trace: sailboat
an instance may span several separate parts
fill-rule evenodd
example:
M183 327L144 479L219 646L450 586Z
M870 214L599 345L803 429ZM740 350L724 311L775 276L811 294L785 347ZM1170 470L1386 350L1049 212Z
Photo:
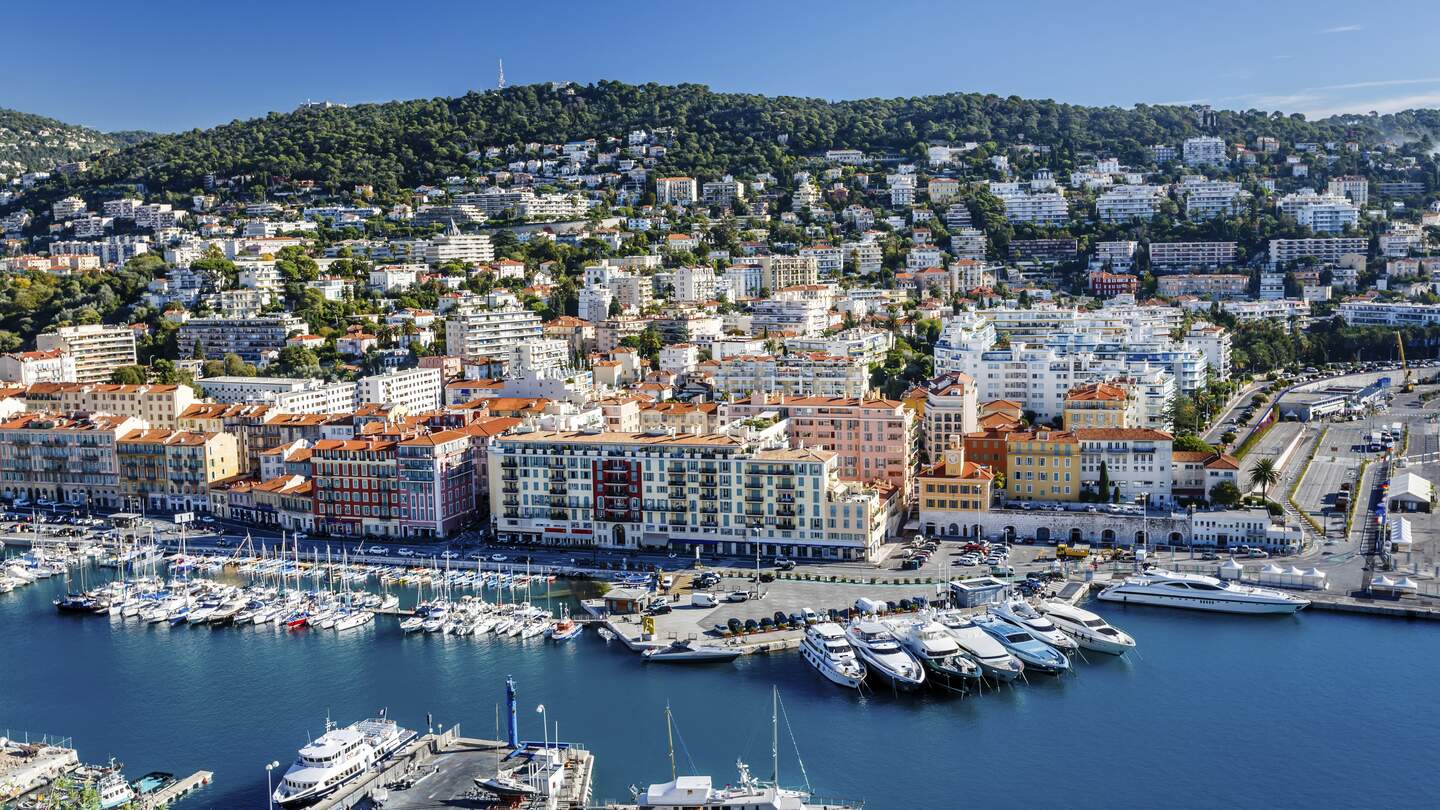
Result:
M670 754L672 777L670 781L651 785L643 792L634 787L630 788L638 810L702 810L706 808L723 808L753 810L859 810L860 804L851 802L818 804L809 802L812 794L804 767L797 754L801 772L806 781L806 790L781 788L779 782L779 750L778 723L781 707L777 689L772 686L772 779L768 781L755 778L745 762L736 760L740 783L717 788L709 776L679 776L675 767L673 741L673 717L667 704L666 710L667 732L671 739Z

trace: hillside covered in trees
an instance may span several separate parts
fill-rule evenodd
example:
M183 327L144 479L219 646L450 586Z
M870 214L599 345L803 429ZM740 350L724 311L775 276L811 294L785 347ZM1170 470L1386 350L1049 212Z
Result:
M912 154L918 144L960 142L1034 143L1069 152L1100 151L1140 163L1144 146L1210 133L1245 142L1267 133L1290 143L1297 140L1375 139L1379 133L1371 119L1314 122L1277 113L1216 111L1214 126L1202 131L1192 110L1182 106L1091 107L991 95L959 93L925 97L844 101L712 92L703 85L634 85L605 81L589 85L529 85L457 97L299 110L171 135L160 135L96 161L89 176L75 182L86 185L139 182L156 191L187 192L200 188L206 173L315 180L334 188L361 181L389 191L465 171L468 152L481 146L560 141L626 133L634 129L674 128L666 168L705 174L783 170L791 159L833 148L859 148L870 152Z
M0 175L14 175L33 170L47 170L59 163L84 159L102 151L120 149L149 137L151 133L139 132L105 133L42 116L0 108Z

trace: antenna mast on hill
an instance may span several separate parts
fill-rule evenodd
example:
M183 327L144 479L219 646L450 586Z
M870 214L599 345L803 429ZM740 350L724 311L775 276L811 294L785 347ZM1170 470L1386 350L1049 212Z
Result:
M503 58L499 59L497 83L497 88L503 90L506 85L503 64Z

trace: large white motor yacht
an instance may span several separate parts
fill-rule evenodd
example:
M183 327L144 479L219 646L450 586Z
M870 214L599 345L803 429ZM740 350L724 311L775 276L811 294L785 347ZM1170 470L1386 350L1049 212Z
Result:
M1093 612L1060 601L1049 601L1041 604L1040 608L1055 625L1078 642L1081 647L1087 650L1114 655L1120 655L1137 647L1134 639Z
M861 621L848 626L846 634L852 646L871 672L876 672L900 689L911 689L920 687L925 682L925 672L919 661L902 647L899 641L887 626L876 621Z
M338 730L328 723L326 733L299 750L298 755L281 780L273 795L274 802L283 807L296 807L314 802L333 792L342 785L364 774L370 767L392 755L415 736L414 732L400 727L392 720L378 718L361 721Z
M809 664L834 683L851 688L859 688L866 676L867 670L857 657L840 626L832 621L809 626L800 646L802 656Z
M1309 600L1279 590L1249 586L1202 575L1179 573L1156 569L1130 577L1126 581L1105 588L1097 597L1103 600L1132 604L1165 606L1215 612L1239 613L1292 614L1309 605Z

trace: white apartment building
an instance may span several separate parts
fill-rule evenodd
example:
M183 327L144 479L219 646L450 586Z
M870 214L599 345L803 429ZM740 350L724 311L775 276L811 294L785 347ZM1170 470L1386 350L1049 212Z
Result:
M815 353L855 359L867 366L883 362L885 356L894 346L894 336L890 331L861 327L856 327L827 336L797 336L784 338L784 345L789 353Z
M1150 263L1152 268L1161 269L1216 268L1233 265L1237 259L1237 243L1232 241L1216 241L1214 242L1153 242L1149 244Z
M470 309L450 315L446 322L446 344L448 353L470 359L482 357L501 358L510 356L512 347L519 343L541 338L543 331L540 319L536 313L518 305L492 309Z
M733 265L725 269L724 277L733 298L737 300L754 298L764 289L762 268L758 265Z
M610 317L609 310L614 297L613 293L608 286L585 286L578 291L577 317L593 324L606 320Z
M1308 227L1316 233L1342 233L1358 224L1359 210L1353 204L1342 198L1329 198L1324 201L1304 206L1297 211L1295 218L1298 224Z
M822 334L830 326L829 305L825 300L815 298L805 299L788 299L770 298L755 302L752 307L751 320L751 332L756 335L786 333L808 336Z
M823 450L786 448L782 434L773 428L758 435L671 435L660 431L645 433L524 431L495 438L489 452L490 499L496 534L501 540L611 548L669 548L684 556L695 549L726 555L783 555L805 559L874 560L886 535L889 507L874 490L839 480L837 454Z
M857 272L864 274L874 273L881 269L883 264L883 249L876 241L848 241L841 244L844 259L854 262Z
M1251 195L1242 189L1239 183L1233 182L1208 180L1202 177L1185 177L1179 190L1183 197L1186 217L1193 220L1213 218L1219 216L1237 216Z
M570 343L562 339L539 339L517 343L511 352L509 372L516 373L532 372L543 376L549 372L558 372L568 368L570 364Z
M951 231L950 251L958 258L966 258L981 261L985 260L987 248L987 238L983 231L969 226L962 226ZM876 259L877 270L880 262L879 249L876 245L877 254Z
M1363 176L1338 176L1330 180L1327 186L1327 194L1338 197L1347 198L1355 205L1362 208L1368 203L1368 180Z
M1198 350L1204 355L1211 379L1221 381L1229 380L1232 365L1231 352L1231 337L1228 331L1222 326L1196 321L1184 337L1183 343Z
M425 261L432 266L452 262L473 266L493 261L495 256L490 236L482 234L462 234L452 221L444 233L431 237L425 245Z
M1362 258L1368 254L1368 239L1361 237L1344 237L1334 238L1315 237L1296 239L1271 239L1269 247L1269 262L1273 268L1306 257L1314 257L1323 265L1333 265L1339 263L1345 256L1354 255Z
M0 355L0 381L27 386L39 383L77 383L75 359L68 351L57 349L39 351L15 352Z
M438 368L416 368L388 372L357 379L356 404L371 403L403 407L411 414L433 411L442 406L444 381L442 371Z
M1339 313L1348 325L1357 326L1383 326L1387 327L1424 326L1440 323L1440 305L1399 302L1390 303L1359 301L1345 301L1340 304Z
M1210 136L1188 138L1183 142L1182 149L1183 163L1188 166L1198 166L1207 165L1222 166L1226 161L1226 144L1222 138Z
M666 204L684 206L694 204L698 198L698 187L696 179L692 177L675 176L656 178L656 203L662 205Z
M644 309L650 305L654 297L654 286L651 277L628 274L613 274L609 282L609 286L616 300L626 309L637 312Z
M841 248L830 245L812 245L800 249L799 255L803 257L812 258L816 261L817 274L821 277L833 277L839 275L843 269L844 254Z
M868 367L855 359L818 354L780 356L764 355L745 355L733 356L721 361L714 380L714 389L717 396L747 396L755 392L765 392L796 396L863 397L868 388Z
M685 343L666 345L661 348L659 356L659 366L661 370L672 372L679 375L687 374L694 370L699 362L699 348L693 344Z
M75 382L106 382L117 367L137 364L135 333L126 326L92 324L66 327L37 335L36 340L37 349L43 352L60 351L67 353L73 358Z
M708 205L718 205L729 206L734 200L745 198L745 184L726 174L721 180L709 181L702 185L702 201Z
M786 287L805 285L815 285L818 281L818 267L816 259L812 256L795 256L774 255L760 257L759 261L762 287L772 293Z
M1100 242L1096 244L1094 255L1090 263L1091 269L1099 269L1108 266L1114 272L1124 273L1132 269L1135 253L1138 247L1138 242L1129 240Z
M1173 466L1173 439L1169 433L1147 428L1078 428L1071 431L1080 443L1080 478L1091 491L1099 477L1102 463L1113 487L1118 488L1120 503L1137 503L1144 495L1146 506L1172 506Z
M271 377L238 377L222 376L203 379L200 383L207 397L219 402L270 405L277 413L344 413L355 408L357 384L353 382L326 383L320 380Z
M1041 179L1030 183L1012 182L989 182L990 191L1004 204L1006 220L1013 222L1060 226L1069 220L1068 206L1062 190Z
M1097 215L1101 222L1114 224L1135 221L1147 221L1157 214L1165 197L1164 191L1161 187L1148 185L1120 185L1112 188L1097 198L1096 203Z
M716 276L713 268L706 266L684 266L674 270L674 297L676 301L691 302L702 302L714 299L716 292Z

